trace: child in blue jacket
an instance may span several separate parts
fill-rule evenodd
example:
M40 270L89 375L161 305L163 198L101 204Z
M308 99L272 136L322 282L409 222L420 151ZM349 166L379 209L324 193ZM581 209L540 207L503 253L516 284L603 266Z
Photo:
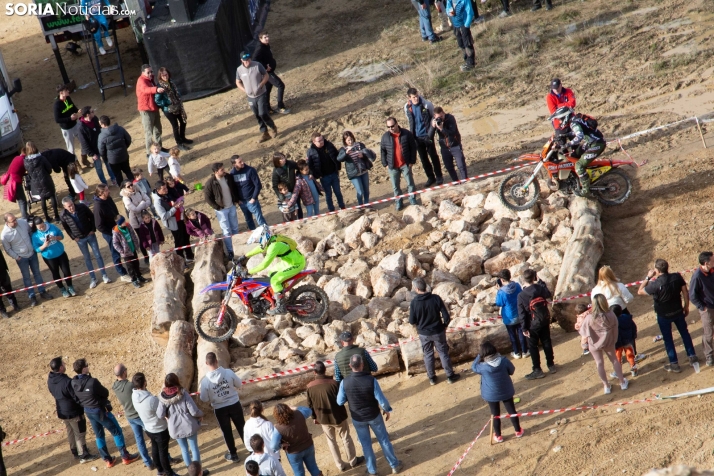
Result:
M503 322L507 329L513 348L512 356L517 359L524 357L529 357L527 338L523 335L519 320L517 306L517 298L522 290L521 286L516 282L511 280L511 272L507 269L503 269L499 274L499 279L497 283L499 289L497 293L495 305L501 308L501 314Z
M473 362L472 367L473 372L481 375L481 384L480 388L482 398L488 403L492 416L500 416L500 402L503 402L508 414L516 414L514 398L515 391L511 377L515 371L515 367L511 361L502 357L491 342L487 340L481 344L480 353ZM493 420L494 442L499 443L503 441L501 434L501 419L497 418ZM512 417L511 421L514 427L516 439L522 437L525 432L520 426L518 417Z

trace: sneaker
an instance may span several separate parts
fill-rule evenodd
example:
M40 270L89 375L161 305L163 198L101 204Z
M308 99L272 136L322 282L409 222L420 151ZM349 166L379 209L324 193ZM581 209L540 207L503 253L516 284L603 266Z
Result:
M103 277L102 278L104 283L107 284L111 283L113 281L107 276L109 275L103 275Z
M103 47L99 47L99 51L100 55L106 55L106 51Z
M637 363L646 359L647 358L647 354L636 354L635 358L635 362Z
M434 38L429 40L430 44L435 44L441 41L442 41L442 37L440 36L435 35Z
M438 380L436 376L429 378L430 385L433 386L437 384L438 382Z
M359 466L365 462L365 457L363 456L359 456L355 458L353 462L349 463L352 468Z
M392 474L399 474L400 472L403 468L403 465L400 461L395 468L394 466L392 469Z
M510 11L506 11L504 10L497 16L500 18L504 18L508 17L512 15Z
M278 108L278 112L281 114L288 114L292 111L288 108L284 107L280 108Z
M128 453L122 457L122 461L124 465L128 465L140 459L140 455L138 454L132 454Z
M126 282L132 282L132 280L130 276L126 275L122 275L120 278L121 281Z
M148 465L146 465L147 469L151 471L157 470L156 469L156 467L154 463L153 462Z
M611 389L612 389L611 385L608 385L604 387L604 394L611 394Z
M30 307L34 307L37 306L38 302L36 297L34 296L33 295L30 299Z
M118 460L117 458L112 456L108 459L105 459L106 466L107 468L111 468L117 464Z
M460 66L460 71L464 72L468 72L473 70L474 68L475 67L467 63L465 63Z
M504 441L502 436L494 435L493 439L494 443L502 443Z
M409 200L410 205L415 206L419 205L418 204L418 202L416 198L414 197L410 197Z
M714 357L707 357L706 362L706 366L714 366Z
M620 384L621 390L627 390L629 385L629 381L625 378L624 379L624 383L622 383Z
M79 460L80 464L81 464L96 460L99 458L99 455L91 455L93 454L87 452L79 456Z
M133 282L132 280L132 285L136 288L140 288L142 287L140 282L138 280L134 280Z
M45 300L49 300L53 299L53 297L48 291L43 291L38 294Z
M106 38L107 46L111 48L113 46L113 42L112 38L108 37Z
M531 373L526 375L525 378L528 380L540 379L545 377L545 375L542 371L541 369L536 369Z
M237 454L233 454L227 453L224 457L227 461L231 462L236 463L240 462L240 459Z
M557 369L555 364L553 365L548 367L549 371L550 374L554 374L557 373Z
M436 183L436 179L434 178L428 178L428 179L425 184L424 188L428 188Z
M635 368L632 368L631 371L631 376L633 377L637 377L639 374L639 369Z
M515 437L517 438L521 438L524 434L524 430L522 427L521 430L515 433Z
M401 200L398 200L395 205L396 212L397 211L401 211L404 207L404 206Z
M68 298L72 296L70 294L69 291L65 288L61 288L61 293L64 298Z
M67 289L69 293L72 297L75 297L77 294L73 287L74 286L68 286Z
M116 180L117 179L112 179L111 182L110 182L112 186L117 187L119 186Z
M676 363L670 363L664 365L664 369L668 372L680 373L681 371L680 366Z
M695 363L699 363L699 360L697 356L695 355L691 356L689 356L689 364L693 366Z
M614 379L618 378L615 372L611 372L609 375L609 377Z
M582 353L582 356L586 356L590 354L590 353L589 349L584 349Z
M190 145L194 143L194 141L190 139L188 139L184 137L185 138L182 138L183 143L186 144Z
M473 20L472 24L480 24L485 22L485 17L483 16L479 16Z
M457 373L453 374L449 377L447 378L447 382L450 384L452 384L456 382L460 379L460 374L455 374Z
M142 276L141 275L138 277L138 281L143 284L144 283L148 282L148 280ZM182 461L183 460L179 461L182 462Z
M271 136L270 135L266 130L261 136L258 141L258 143L262 143L271 140Z
M530 351L527 351L524 355L523 353L523 358L530 358L531 356Z
M513 352L511 354L514 359L521 359L521 354Z
M91 279L90 283L89 288L92 289L96 288L98 284L96 280L97 279Z
M185 262L188 263L193 263L194 261L194 259L192 258L185 258Z

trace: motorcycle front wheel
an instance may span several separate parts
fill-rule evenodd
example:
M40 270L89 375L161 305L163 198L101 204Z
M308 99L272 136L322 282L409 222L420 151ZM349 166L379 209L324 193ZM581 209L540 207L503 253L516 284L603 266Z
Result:
M501 183L499 189L499 196L502 203L508 208L515 211L524 211L530 209L536 202L539 197L540 191L540 186L537 178L533 180L526 190L523 186L531 175L529 173L517 172L506 177Z
M329 299L324 290L315 285L306 284L296 288L291 291L286 306L286 308L295 320L305 323L316 323L321 324L326 321L328 313Z
M215 343L223 342L231 337L236 329L238 321L237 317L234 312L230 307L226 306L222 322L220 326L217 325L218 317L221 310L222 303L212 303L202 307L197 314L195 318L195 328L200 337L207 341Z
M630 197L632 190L631 182L626 173L617 169L613 169L605 174L591 186L592 192L601 203L607 206L613 206L622 204Z

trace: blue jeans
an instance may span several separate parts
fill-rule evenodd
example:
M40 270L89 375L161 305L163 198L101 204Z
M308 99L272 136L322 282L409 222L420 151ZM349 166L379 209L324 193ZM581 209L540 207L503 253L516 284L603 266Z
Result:
M526 338L523 334L520 324L515 324L511 325L506 325L506 326L512 345L513 352L517 354L525 354L528 350L528 343Z
M96 42L99 47L103 47L102 41L102 37L106 37L110 36L108 30L109 27L108 22L105 16L100 14L101 15L91 15L96 19L99 24L98 30L93 35Z
M86 237L81 239L76 242L84 258L86 267L90 274L92 280L96 280L96 276L93 270L92 259L88 248L91 246L92 252L97 262L98 268L104 268L104 262L100 252L98 242L96 238L96 234L91 234ZM107 274L105 269L101 269L101 275L106 276Z
M672 324L674 324L680 334L687 356L692 356L696 355L692 340L687 327L687 323L683 313L672 319L668 319L657 315L657 320L663 339L667 355L670 363L678 363L678 360L673 338L672 329Z
M253 217L254 216L259 226L267 224L265 219L262 213L262 210L259 202L256 198L256 201L252 204L246 201L239 204L245 218L246 224L249 230L254 230L256 227Z
M94 167L98 177L101 183L106 185L107 183L105 176L103 172L103 159L99 159L94 161ZM113 172L107 163L106 165L111 181L115 181L116 179Z
M318 476L321 472L317 465L314 445L309 448L297 453L287 454L287 458L293 472L294 476L305 476L305 466L311 475L312 476Z
M227 236L237 234L239 230L238 218L235 205L234 205L227 209L216 210L216 215L221 229L224 236ZM229 237L223 240L227 253L233 253L232 237Z
M123 434L120 426L116 419L111 412L105 412L102 410L93 411L85 408L85 414L90 423L95 434L96 443L101 456L104 460L108 460L110 456L106 443L105 436L105 428L113 437L116 446L120 451L122 457L125 452L125 443Z
M44 282L39 267L39 261L36 253L33 253L31 257L27 258L22 258L17 262L21 272L23 281L24 287L32 287L32 282L30 272L31 271L37 285L38 291L40 293L46 292L44 286L39 285ZM35 291L33 287L27 290L29 298L35 297Z
M340 187L339 176L337 172L329 175L322 177L320 181L325 193L325 198L329 211L334 211L335 209L332 198L333 191L335 195L340 208L346 208L343 199Z
M184 464L188 467L192 461L201 462L200 455L198 444L198 435L196 434L187 438L177 438L176 440L179 446L181 451ZM190 449L190 456L189 453L189 447Z
M370 427L381 447L385 457L392 468L398 467L399 461L394 452L383 418L380 414L378 417L368 422L360 422L353 420L353 424L362 447L364 456L366 460L367 469L370 474L377 474L376 461L376 457L372 447Z
M398 169L389 168L388 170L393 189L394 196L398 196L402 195L401 182L401 177L403 176L407 184L408 192L412 194L416 189L411 167L405 165ZM412 195L408 198L412 201L416 200L416 195ZM401 203L401 198L396 202Z
M355 188L358 205L362 205L369 202L369 173L365 171L365 173L354 178L349 180Z
M412 0L412 3L418 12L420 29L421 36L423 40L434 40L436 36L433 31L431 19L431 6L429 2L425 2L428 8L422 9L420 3L416 0Z
M144 425L140 417L135 419L127 419L132 429L137 444L138 450L144 463L149 468L153 463L149 454L144 438Z
M120 276L128 275L126 269L122 266L121 261L121 257L119 253L115 249L112 243L112 235L108 234L102 233L102 235L109 247L114 265L116 270Z
M306 216L309 217L314 216L319 214L318 206L316 202L315 204L311 205L305 205L306 209Z

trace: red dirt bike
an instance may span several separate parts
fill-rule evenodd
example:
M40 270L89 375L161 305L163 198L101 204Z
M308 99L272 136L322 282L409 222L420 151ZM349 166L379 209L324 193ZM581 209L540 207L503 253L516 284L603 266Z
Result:
M230 338L236 330L238 319L232 308L227 305L234 294L238 297L249 313L258 318L264 318L268 310L274 306L275 298L269 281L251 278L240 263L234 262L227 281L212 284L201 291L201 295L210 291L224 291L225 295L220 303L212 303L202 307L196 315L195 326L197 333L204 339L211 342L221 342ZM305 323L323 323L327 316L329 301L327 294L317 286L308 284L295 288L296 284L307 276L317 271L305 270L284 282L284 293L287 297L286 309L295 320Z
M570 194L581 191L580 183L575 170L575 164L578 159L565 154L562 161L558 155L559 147L553 136L544 146L540 154L535 153L522 155L516 160L537 163L535 168L530 174L526 171L519 171L505 177L499 188L500 201L508 208L517 211L529 210L537 201L540 193L539 174L546 179L548 188L552 191L560 191ZM586 168L591 180L591 193L602 203L607 206L620 205L629 198L632 188L630 178L619 168L627 165L632 166L643 166L646 161L639 164L632 160L623 160L598 157Z

